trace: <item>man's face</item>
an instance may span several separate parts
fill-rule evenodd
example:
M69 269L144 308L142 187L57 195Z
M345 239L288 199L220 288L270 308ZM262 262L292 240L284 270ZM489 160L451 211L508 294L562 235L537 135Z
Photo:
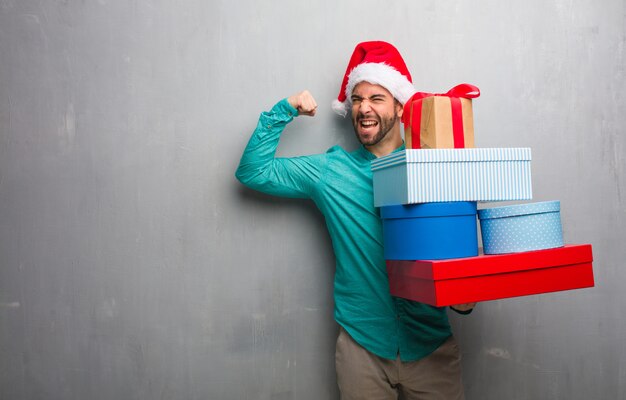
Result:
M372 84L368 82L361 82L354 89L351 97L352 105L352 121L357 138L363 145L372 146L377 144L386 137L389 132L398 122L402 108L401 104L394 99L390 92L380 85Z

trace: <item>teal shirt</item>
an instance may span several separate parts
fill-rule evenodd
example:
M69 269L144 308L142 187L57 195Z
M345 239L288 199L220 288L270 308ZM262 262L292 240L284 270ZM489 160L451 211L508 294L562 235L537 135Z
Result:
M431 353L450 336L451 332L445 308L439 308L391 296L383 253L382 227L378 209L374 207L370 161L376 157L362 146L354 152L348 152L338 146L333 147L324 154L276 159L275 154L283 128L297 115L297 111L284 99L274 106L271 111L262 113L257 126L245 150L235 176L248 187L272 195L313 200L324 216L335 253L336 267L334 283L335 319L362 347L383 358L395 359L400 355L402 361L415 361Z

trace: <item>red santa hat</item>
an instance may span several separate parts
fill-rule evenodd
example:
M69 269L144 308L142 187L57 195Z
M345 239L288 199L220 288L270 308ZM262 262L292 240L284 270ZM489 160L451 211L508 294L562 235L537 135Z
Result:
M348 65L337 100L333 100L332 109L343 117L351 110L351 97L354 87L359 83L365 81L383 86L401 103L405 104L416 91L412 83L412 78L400 53L393 45L382 41L361 42L356 46Z

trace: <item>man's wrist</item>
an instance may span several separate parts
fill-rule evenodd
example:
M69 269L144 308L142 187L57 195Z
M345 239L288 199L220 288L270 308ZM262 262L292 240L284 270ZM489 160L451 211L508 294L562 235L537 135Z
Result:
M288 99L289 98L285 98L279 102L276 106L275 108L278 107L279 111L289 116L290 117L294 117L298 116L298 110L294 107L291 104Z
M282 99L272 107L270 111L262 113L260 121L261 125L268 129L275 127L283 126L291 121L294 117L298 115L297 110L292 107L288 102L287 99Z
M452 306L450 306L451 309L457 313L462 315L466 315L471 314L474 308L471 308L467 310L459 310L455 308Z

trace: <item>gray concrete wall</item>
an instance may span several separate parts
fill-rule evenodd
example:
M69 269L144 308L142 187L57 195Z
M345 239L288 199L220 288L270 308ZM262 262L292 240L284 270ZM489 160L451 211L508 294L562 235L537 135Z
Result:
M349 123L330 112L351 51L359 40L390 40L402 51L419 90L442 91L462 81L479 85L483 95L473 103L478 147L530 146L533 150L533 181L535 200L561 199L565 241L594 244L596 288L482 303L471 317L451 317L463 349L467 399L626 399L626 341L625 248L626 8L623 0L591 1L317 1L69 1L0 0L0 399L337 399L333 354L336 326L332 319L333 257L322 219L309 202L271 198L240 187L233 175L241 153L261 111L294 92L308 87L320 103L319 116L294 121L280 145L281 156L321 152L334 144L356 147Z

